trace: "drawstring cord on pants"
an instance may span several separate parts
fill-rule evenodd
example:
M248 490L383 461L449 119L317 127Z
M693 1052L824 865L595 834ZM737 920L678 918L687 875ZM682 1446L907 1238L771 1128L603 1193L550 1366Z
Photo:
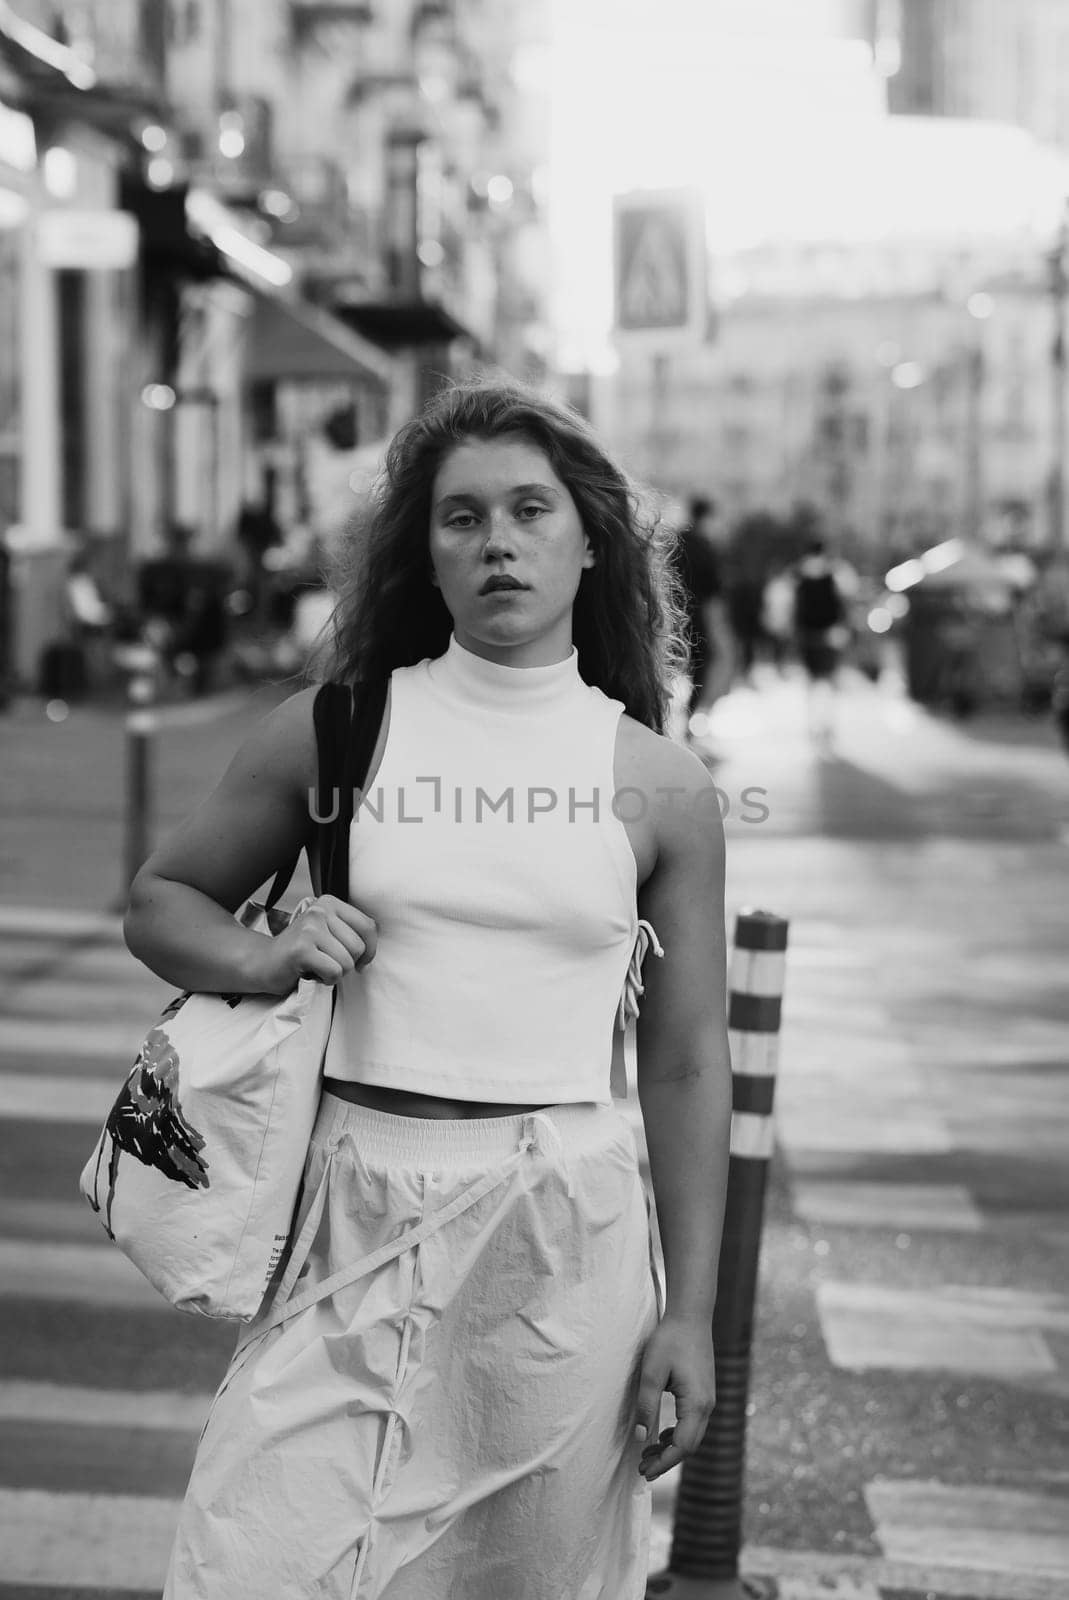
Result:
M235 1353L235 1357L255 1340L320 1301L355 1282L422 1241L509 1180L529 1150L541 1146L556 1159L565 1177L569 1199L575 1196L559 1130L546 1112L525 1113L524 1131L514 1152L497 1168L417 1224L356 1263L340 1269L321 1282L275 1306L264 1322L255 1322ZM290 1265L279 1285L276 1300L293 1288L307 1253L301 1246L309 1243L318 1227L326 1199L327 1181L325 1174L295 1244Z
M516 1154L520 1155L539 1144L536 1128L543 1130L546 1136L543 1148L548 1155L555 1157L566 1181L566 1190L568 1198L574 1198L574 1189L559 1129L553 1119L543 1112L527 1113L525 1119L525 1132L520 1141Z
M572 1197L573 1191L559 1129L544 1112L525 1114L523 1133L515 1150L498 1172L481 1180L470 1190L439 1211L432 1214L430 1228L425 1221L404 1235L389 1248L392 1255L410 1248L437 1226L467 1208L504 1181L519 1165L526 1153L543 1143L548 1153L555 1154L566 1177L568 1196ZM374 1501L376 1505L384 1491L399 1414L392 1408L387 1418L381 1452L373 1484ZM359 1591L369 1548L369 1538L362 1541L350 1593L354 1597ZM405 1318L397 1370L399 1380L406 1367L412 1328L411 1319ZM368 1262L344 1275L352 1282L376 1258L368 1258ZM341 1287L336 1276L320 1286L320 1292L333 1292L333 1288ZM290 1315L293 1308L285 1308Z

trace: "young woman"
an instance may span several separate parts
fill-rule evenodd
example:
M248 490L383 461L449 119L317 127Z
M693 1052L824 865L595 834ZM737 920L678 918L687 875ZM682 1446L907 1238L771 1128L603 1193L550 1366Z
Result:
M137 875L125 928L134 955L184 988L284 994L306 972L338 988L322 1098L284 1282L243 1336L205 1427L182 1511L166 1600L448 1600L632 1600L645 1592L651 1482L698 1448L715 1399L711 1326L726 1177L731 1092L725 1013L723 836L715 790L701 762L662 735L680 621L659 532L643 525L629 484L578 417L533 391L479 382L445 390L393 440L372 524L337 609L335 678L390 681L387 709L350 837L351 904L326 894L275 940L241 929L231 914L307 836L315 769L311 689L294 695L255 730L212 795ZM665 1258L665 1304L651 1268L647 1211L632 1130L618 1109L620 1024L639 996L638 1087ZM345 1266L352 1281L279 1323L279 1307ZM674 1393L677 1425L657 1435L663 1391Z

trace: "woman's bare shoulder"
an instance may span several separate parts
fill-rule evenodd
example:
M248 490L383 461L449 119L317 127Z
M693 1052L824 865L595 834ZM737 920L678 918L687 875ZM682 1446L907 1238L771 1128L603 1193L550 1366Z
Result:
M697 756L667 735L659 733L625 713L621 716L617 753L617 770L622 780L642 790L647 797L650 813L682 795L696 796L715 788L709 773Z

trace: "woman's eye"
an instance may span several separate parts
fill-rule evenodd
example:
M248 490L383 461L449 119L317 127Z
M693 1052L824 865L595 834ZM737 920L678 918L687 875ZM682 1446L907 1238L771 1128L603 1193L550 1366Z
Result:
M520 508L519 516L527 520L532 520L536 517L544 513L546 508L536 503L533 503Z
M473 525L475 521L474 515L470 513L458 513L449 519L447 525L450 528L454 528L463 530Z

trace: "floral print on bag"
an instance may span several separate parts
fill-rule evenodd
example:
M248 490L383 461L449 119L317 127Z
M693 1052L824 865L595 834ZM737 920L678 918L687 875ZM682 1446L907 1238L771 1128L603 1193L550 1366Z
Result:
M192 1189L209 1187L207 1162L202 1157L206 1139L185 1120L178 1100L179 1060L168 1034L158 1025L148 1033L133 1068L108 1117L105 1128L110 1145L104 1224L109 1236L114 1239L111 1221L120 1153L125 1151L134 1158ZM99 1146L94 1196L98 1193L100 1165L106 1141L102 1139ZM163 1017L173 1016L187 997L183 996L169 1007ZM92 1198L89 1203L99 1213L100 1201Z

